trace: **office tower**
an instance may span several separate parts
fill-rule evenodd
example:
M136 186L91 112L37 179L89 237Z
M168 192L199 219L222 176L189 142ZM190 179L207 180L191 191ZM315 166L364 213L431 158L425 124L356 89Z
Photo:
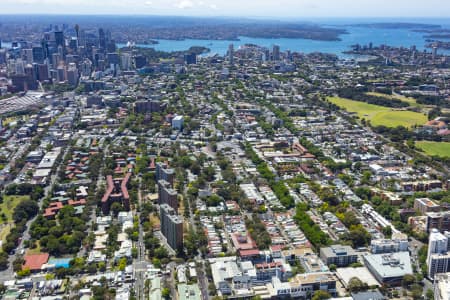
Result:
M41 47L34 47L33 46L32 51L33 62L38 63L43 63L45 58L45 53L43 48Z
M86 35L85 30L80 30L79 33L78 41L78 45L81 47L86 47Z
M79 33L80 27L77 23L74 28L75 30L77 39L79 39Z
M0 64L6 64L7 60L7 53L6 49L0 49Z
M78 42L77 38L73 37L72 37L69 42L69 47L72 51L73 52L77 52L78 48Z
M65 58L65 52L63 47L62 46L58 46L57 50L61 60L64 60Z
M27 64L24 69L24 72L26 76L32 80L37 80L37 72L36 74L35 69L32 64ZM32 85L29 89L34 89Z
M286 53L287 60L290 61L292 60L292 54L290 50L287 50Z
M196 64L197 62L197 55L194 53L189 53L184 55L184 59L185 63L189 65L190 64Z
M135 68L139 69L144 67L147 63L147 60L145 56L141 55L137 56L135 56L134 59Z
M22 56L25 61L29 63L32 63L33 61L33 53L32 49L22 49Z
M264 59L265 61L269 61L271 58L270 54L270 50L269 49L265 49L264 52Z
M181 216L177 215L176 211L173 208L166 204L162 204L160 207L161 232L166 239L168 244L171 248L175 250L182 249L183 245L183 220Z
M117 47L115 41L113 40L111 40L107 42L107 44L106 51L110 53L111 52L115 52L117 51Z
M437 48L438 50L437 46L433 46L432 51L432 59L433 63L435 62L437 55Z
M92 62L88 59L86 58L81 64L81 72L82 76L90 76L90 75L92 72Z
M61 57L59 53L53 53L52 56L52 65L54 69L56 69L61 61Z
M38 80L42 82L44 81L48 81L49 79L49 72L48 65L46 64L39 64L38 67Z
M55 31L54 34L54 36L56 47L60 47L60 46L64 48L65 46L64 35L62 31Z
M273 48L273 60L275 61L279 61L280 59L280 46L276 45L274 45Z
M121 56L121 62L122 70L127 70L125 71L131 70L132 66L132 57L130 53L123 53Z
M64 82L66 79L66 71L64 66L59 66L57 69L57 81L60 82Z
M98 44L100 49L105 50L106 48L106 39L105 32L103 28L100 28L99 31L99 42Z
M107 60L110 65L119 65L120 63L120 57L118 53L108 53L107 56Z
M67 80L69 85L73 86L77 86L79 77L78 70L75 63L70 63L68 67L67 74Z
M234 64L234 45L232 44L230 44L228 48L228 56L229 62L231 65Z
M13 60L10 64L12 71L12 73L19 74L25 74L25 65L23 61L24 60L18 59L17 60Z

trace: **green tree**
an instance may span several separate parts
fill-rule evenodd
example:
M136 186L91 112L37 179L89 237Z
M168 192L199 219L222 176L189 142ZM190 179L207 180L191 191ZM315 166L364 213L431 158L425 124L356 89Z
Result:
M321 300L330 299L331 297L331 296L328 292L320 290L319 290L315 292L312 298L312 300Z
M162 297L166 299L169 299L170 295L170 289L168 288L163 288L161 292Z
M358 278L356 277L352 277L349 281L348 285L348 289L351 293L356 292L366 291L369 287L368 287L367 283L363 282Z

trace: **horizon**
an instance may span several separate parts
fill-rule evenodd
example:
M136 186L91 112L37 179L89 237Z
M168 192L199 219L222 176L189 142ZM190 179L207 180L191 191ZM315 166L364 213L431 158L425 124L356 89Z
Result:
M355 1L349 0L334 1L330 0L303 0L299 1L293 0L281 0L276 2L269 0L252 1L242 2L235 0L222 1L216 0L172 0L168 1L160 0L116 0L102 1L80 0L2 0L2 15L63 15L70 11L70 15L91 15L156 16L216 17L274 18L280 19L305 18L309 19L324 18L441 18L443 15L450 14L450 3L444 3L438 0L430 0L425 3L417 0L410 1L404 0L393 1L381 0L376 3L368 0Z

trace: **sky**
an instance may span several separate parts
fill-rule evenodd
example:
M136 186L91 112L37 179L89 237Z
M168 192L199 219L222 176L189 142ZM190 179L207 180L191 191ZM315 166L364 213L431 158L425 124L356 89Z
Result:
M313 0L0 0L0 14L110 14L133 15L165 15L188 16L214 16L247 17L275 17L280 19L289 18L327 18L352 17L356 18L373 17L397 17L412 18L423 17L450 18L450 1L446 0Z

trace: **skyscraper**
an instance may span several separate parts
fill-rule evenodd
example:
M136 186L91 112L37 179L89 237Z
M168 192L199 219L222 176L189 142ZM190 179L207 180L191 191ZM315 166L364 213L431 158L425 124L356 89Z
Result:
M43 48L41 47L33 47L32 50L33 62L39 63L43 63L45 58L45 53Z
M273 60L275 61L279 61L280 59L280 46L276 45L274 45L273 48Z
M107 49L106 48L106 39L105 32L103 28L100 28L99 31L99 48L103 50Z
M232 44L230 44L228 48L228 56L229 62L231 65L234 64L234 45Z
M54 34L55 41L56 45L56 47L60 47L59 46L63 47L65 46L64 35L62 31L55 31Z

